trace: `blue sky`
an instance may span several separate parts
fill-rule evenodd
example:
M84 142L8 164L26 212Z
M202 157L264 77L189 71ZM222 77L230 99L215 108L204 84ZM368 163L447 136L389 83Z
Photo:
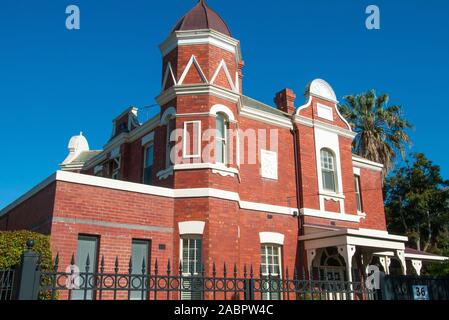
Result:
M130 105L139 107L152 104L159 92L161 79L161 59L158 47L181 16L195 4L196 0L95 0L39 0L0 0L0 107L3 117L0 144L0 209L55 171L67 153L67 143L71 136L83 131L93 149L101 148L110 136L112 119ZM391 103L403 105L406 117L417 127L411 134L414 144L410 151L426 153L434 162L442 166L443 175L449 179L449 165L446 160L449 147L449 102L448 78L449 70L449 0L375 0L371 1L353 0L280 0L274 1L208 0L209 5L220 13L228 23L235 37L241 40L245 63L244 93L271 105L275 92L290 86L299 96L298 106L307 83L316 78L323 78L332 84L339 98L373 88L391 94ZM65 27L65 8L71 4L79 5L81 12L81 31L68 31ZM368 31L365 27L365 8L371 4L379 5L381 12L381 31Z

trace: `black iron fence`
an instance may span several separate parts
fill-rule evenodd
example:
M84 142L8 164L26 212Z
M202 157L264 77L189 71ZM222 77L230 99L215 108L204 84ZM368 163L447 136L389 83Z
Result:
M56 257L52 271L40 269L40 256L32 250L33 244L28 242L28 251L22 255L21 264L12 270L0 270L0 300L35 300L39 299L60 300L250 300L419 300L449 300L449 279L422 277L381 276L381 290L374 291L367 288L361 276L354 277L355 281L329 281L314 277L307 277L304 272L284 270L282 274L277 270L261 267L256 270L251 266L243 266L240 271L236 264L230 268L226 265L220 266L220 272L215 264L210 266L210 270L206 270L205 266L186 266L180 265L175 268L169 263L162 268L157 261L151 266L147 266L144 260L139 268L141 271L136 273L131 260L123 266L117 258L111 272L106 272L105 260L103 256L98 266L94 269L89 257L82 265L77 265L74 256L66 270L60 271L59 257ZM195 275L186 271L194 269L199 270Z
M220 266L219 272L215 264L211 265L209 271L203 266L176 266L174 269L170 262L162 268L157 261L151 266L147 266L144 260L139 267L140 271L136 273L131 260L123 266L117 258L111 272L107 272L104 256L96 268L89 256L84 263L77 263L73 256L69 267L59 266L59 256L56 257L52 271L40 269L40 256L33 251L33 243L28 241L28 251L22 255L21 264L17 270L15 295L11 290L11 273L6 277L9 281L1 281L0 292L7 292L9 299L28 300L46 299L55 300L250 300L366 300L374 298L374 293L366 288L363 282L329 281L305 277L303 272L284 270L283 276L278 275L280 271L262 267L255 269L251 266L243 266L240 271L236 264L230 268L226 265ZM193 275L186 270L200 270Z
M5 270L0 270L0 301L3 301L12 300L13 298L15 279L15 270L9 269Z
M231 300L359 300L374 299L374 292L367 289L362 282L326 281L306 278L295 271L291 277L287 269L282 277L274 275L270 269L266 275L261 268L256 274L252 266L244 266L241 274L235 264L229 273L226 264L218 275L216 264L213 264L209 276L203 265L199 274L192 274L186 273L182 265L173 271L170 261L162 273L156 259L153 269L147 268L145 260L142 262L141 273L137 274L133 273L132 259L122 271L118 257L115 262L114 273L105 272L104 256L101 260L98 272L91 269L90 257L83 265L81 271L73 256L69 272L59 272L59 260L57 256L53 272L40 272L40 294L45 295L52 299L87 300Z

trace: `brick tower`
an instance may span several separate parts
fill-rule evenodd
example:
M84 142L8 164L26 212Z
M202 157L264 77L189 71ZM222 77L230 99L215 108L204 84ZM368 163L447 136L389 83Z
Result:
M239 41L233 38L225 21L202 0L180 20L160 47L163 59L162 68L162 88L157 100L161 107L161 126L156 134L155 148L166 155L157 162L159 185L175 189L217 189L237 193L239 186L239 175L235 144L230 136L237 127L238 104L241 96L243 64ZM212 261L218 264L222 262L217 251L225 251L227 257L235 258L231 263L238 263L238 219L234 216L231 220L228 215L229 211L237 213L239 209L236 202L215 199L212 195L192 200L192 194L186 193L186 198L177 198L175 206L175 225L181 239L185 236L191 237L197 235L202 241L203 254L202 261L208 270ZM174 251L184 243L175 236ZM209 248L216 248L213 253Z

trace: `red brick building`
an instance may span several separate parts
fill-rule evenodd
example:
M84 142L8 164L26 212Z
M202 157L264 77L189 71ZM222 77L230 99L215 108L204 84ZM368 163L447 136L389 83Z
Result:
M363 270L375 260L387 271L392 257L396 259L402 272L413 268L419 273L423 257L410 255L405 248L407 238L387 233L382 194L381 175L382 165L353 155L351 146L355 134L337 109L337 98L331 86L323 80L314 80L307 87L304 100L286 88L275 95L273 107L243 95L243 59L239 41L233 37L224 20L201 0L176 26L160 47L162 55L162 88L157 100L161 108L160 114L144 123L139 123L137 108L129 108L113 121L113 135L101 151L90 151L87 141L82 134L71 139L69 145L70 153L57 172L0 212L0 230L14 230L27 229L51 235L53 251L61 253L61 265L69 265L71 254L77 252L80 260L88 254L100 257L104 255L108 269L112 271L115 257L145 257L152 262L157 258L161 265L182 263L194 273L202 262L209 273L214 262L219 266L236 263L241 269L244 264L262 265L264 269L271 264L281 277L283 270L303 267L319 276L351 280L354 273L349 270Z

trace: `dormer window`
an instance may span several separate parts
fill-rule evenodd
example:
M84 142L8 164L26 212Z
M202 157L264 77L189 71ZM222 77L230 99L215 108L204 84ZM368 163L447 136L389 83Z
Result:
M327 149L321 149L321 163L322 179L323 189L326 191L336 193L338 192L337 179L336 164L335 155L331 150Z
M220 164L227 164L228 162L227 141L228 137L227 128L228 119L224 113L218 113L216 119L216 162Z

